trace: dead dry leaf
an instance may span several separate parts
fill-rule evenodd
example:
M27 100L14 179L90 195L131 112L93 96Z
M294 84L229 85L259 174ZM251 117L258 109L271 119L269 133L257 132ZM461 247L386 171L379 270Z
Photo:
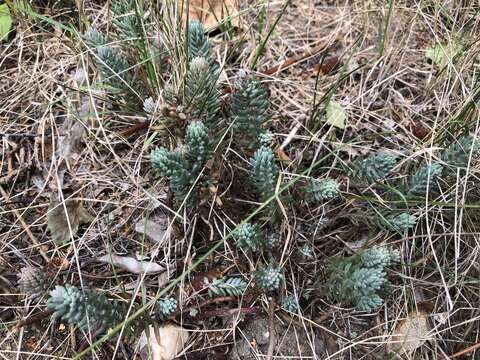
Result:
M145 218L136 223L135 227L135 231L140 234L144 235L153 241L160 244L161 247L168 242L170 233L169 228L169 220L166 216L164 217L160 217L153 219L147 219Z
M188 12L189 20L197 20L202 23L206 29L217 27L221 24L229 21L234 27L238 27L238 4L237 0L190 0L190 2L184 2L189 5Z
M140 356L142 360L172 360L182 351L188 341L189 335L187 331L183 328L175 325L166 325L158 328L158 332L156 337L154 326L149 327L148 332L144 332L140 338L139 342ZM149 334L147 338L147 333Z
M280 160L284 162L291 162L291 160L290 158L281 147L280 147L275 150L275 151Z
M147 261L140 261L132 257L125 257L114 255L103 255L105 256L97 257L96 261L116 266L131 273L138 274L152 274L162 272L166 270L165 267L153 262Z
M80 225L89 223L94 219L85 209L80 201L72 199L69 199L63 204L56 201L51 201L48 211L47 216L48 229L50 230L53 241L58 245L62 245L68 242L72 237L76 235Z
M82 144L87 133L86 129L88 122L94 118L95 113L93 104L90 95L81 95L77 92L69 92L67 97L68 111L65 120L59 129L59 133L58 146L56 151L58 156L67 160L76 158L83 149ZM87 72L80 67L76 69L75 73L71 74L70 78L76 88L78 88L86 82L87 76Z
M391 338L392 342L390 346L391 351L400 354L410 354L423 344L426 341L432 338L432 336L429 332L430 329L428 321L428 313L421 311L419 312L415 312L408 314L407 318L400 320L396 327Z

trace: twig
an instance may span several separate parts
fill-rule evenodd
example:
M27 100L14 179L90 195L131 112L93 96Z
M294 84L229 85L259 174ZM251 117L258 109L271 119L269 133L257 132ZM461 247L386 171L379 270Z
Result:
M119 136L122 137L128 137L133 134L141 131L147 129L150 125L150 121L144 121L130 127L123 130L118 133Z
M18 168L7 174L1 177L0 178L0 185L4 185L8 183L12 178L20 175L27 170L32 166L32 162L31 161L26 163L21 164Z
M457 358L475 350L479 348L480 348L480 342L479 342L475 344L451 355L450 354L450 358Z
M230 301L235 300L235 297L227 296L223 297L217 297L209 299L206 300L194 307L197 308L201 308L211 304L217 304L222 302L226 302Z
M328 45L327 43L323 43L316 46L312 49L308 50L308 49L303 53L299 55L291 57L274 66L259 72L265 75L270 75L277 74L282 71L289 67L298 63L308 58L313 56L326 49Z
M28 225L26 224L21 215L17 209L13 209L13 211L18 220L24 229L27 235L35 246L36 246L40 254L46 262L48 264L50 260L46 254L42 249L40 244L36 238L30 230ZM4 190L2 186L0 184L0 192L7 203L9 199L9 198L7 194Z
M270 302L268 311L269 323L269 343L267 353L267 360L271 360L273 355L275 342L274 314L274 310L276 305L275 299L273 297Z
M293 140L295 136L298 132L302 126L302 123L298 120L305 120L306 118L306 116L302 115L296 122L295 126L292 128L288 135L282 143L279 148L283 150L284 149L286 148L289 143Z
M17 329L21 328L28 325L35 323L44 319L52 315L55 312L52 310L45 310L33 316L27 318L18 322L16 326Z
M247 308L223 309L217 309L208 311L204 313L200 314L195 317L196 321L197 319L199 320L207 318L214 316L227 316L234 315L238 313L251 314L259 313L261 309L254 307L249 307Z

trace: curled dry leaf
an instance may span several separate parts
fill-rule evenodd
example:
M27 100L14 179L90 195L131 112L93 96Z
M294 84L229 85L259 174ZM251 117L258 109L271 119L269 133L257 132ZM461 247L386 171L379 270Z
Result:
M175 325L166 325L158 328L157 335L153 326L150 326L147 332L143 332L139 340L139 344L140 356L142 360L172 360L182 351L188 341L189 335L187 331L183 328Z
M72 237L76 235L80 225L91 222L93 219L91 215L87 212L80 201L72 199L69 199L63 204L56 201L51 201L48 211L47 216L48 229L50 230L53 241L58 245L62 245L68 242Z
M100 257L95 260L101 263L111 264L112 266L117 266L122 269L135 274L141 274L145 273L148 274L152 274L162 272L166 270L165 267L153 262L147 261L140 261L134 258L130 257L125 257L114 255L105 255Z
M410 354L423 344L426 341L432 338L432 336L429 332L430 329L428 321L428 314L423 311L418 312L411 312L406 318L399 321L391 337L390 350L398 354Z
M191 0L188 2L183 2L189 6L188 11L189 20L198 20L203 24L206 29L216 27L225 22L230 22L234 27L238 27L238 2L235 0Z

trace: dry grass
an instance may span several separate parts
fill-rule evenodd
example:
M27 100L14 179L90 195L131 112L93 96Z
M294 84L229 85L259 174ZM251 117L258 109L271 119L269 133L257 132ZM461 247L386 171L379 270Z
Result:
M478 135L478 82L479 1L395 1L389 18L389 1L332 1L294 0L283 14L258 62L258 71L248 70L255 56L255 50L281 12L283 1L243 1L239 32L230 38L221 34L212 38L220 63L225 65L224 87L233 84L242 68L257 75L269 88L272 103L270 128L290 161L282 162L283 180L293 180L312 163L332 153L336 160L304 175L318 177L327 174L340 180L344 200L312 208L294 201L282 203L277 225L286 241L278 256L284 266L286 282L281 292L303 296L301 315L287 315L277 308L274 321L300 330L298 343L309 353L316 337L323 341L324 352L296 358L337 359L386 359L389 336L401 320L419 308L428 309L431 337L409 359L443 359L480 341L478 173L474 162L466 175L457 179L436 199L426 199L416 212L421 219L414 231L403 237L372 230L365 218L369 207L359 201L342 170L353 158L384 148L401 157L398 174L405 174L466 129ZM111 267L91 260L107 253L146 256L157 263L172 265L171 280L180 275L256 208L253 196L243 192L242 180L229 175L248 167L248 154L237 154L229 145L217 158L219 171L227 180L219 183L219 193L208 197L200 212L181 211L176 222L166 182L152 172L147 157L154 143L165 142L169 134L158 135L155 121L146 130L125 138L119 135L123 129L147 118L141 109L127 110L109 102L92 84L94 71L84 47L70 33L37 18L18 18L14 39L0 46L0 130L1 138L0 173L0 249L4 263L0 280L1 329L0 358L9 359L71 358L91 339L70 327L48 320L34 326L15 329L16 322L44 309L18 294L15 274L25 265L41 266L48 258L59 281L99 289L115 299L126 294L140 304L146 304L164 288L168 277L113 272ZM360 245L389 244L401 250L403 266L390 276L394 286L380 310L371 314L360 313L345 304L335 304L317 288L329 258L352 254ZM234 359L232 353L222 355L242 333L243 323L250 315L221 316L198 322L185 310L206 300L189 290L200 274L220 270L249 279L258 259L245 259L228 239L224 246L210 254L195 271L184 278L170 293L177 296L185 312L177 320L193 332L187 353L193 358L209 351L220 359ZM47 211L51 199L79 199L95 220L81 229L73 244L56 247L47 229ZM425 57L426 46L432 43L463 42L464 56L440 70ZM349 126L342 132L311 116L322 109L332 88L332 98L345 106ZM251 289L242 299L204 306L203 312L253 307L267 315L271 299ZM158 246L135 232L135 223L144 218L167 219L166 245ZM86 358L134 358L135 346L111 339ZM55 4L35 10L60 24L79 20L76 6ZM109 19L106 4L88 1L82 15L98 28L108 28ZM326 48L277 73L265 75L263 71L286 59L305 53L321 44ZM178 87L185 64L179 64L181 56L171 49L169 53L179 72L172 75ZM88 114L77 128L71 114L83 106ZM305 259L298 251L305 243L314 247L314 259ZM179 35L172 31L161 40L173 47ZM82 84L78 68L87 68L89 74ZM294 200L299 194L293 188L287 190ZM256 358L267 358L255 346ZM479 358L475 350L464 358ZM233 141L226 135L224 144Z

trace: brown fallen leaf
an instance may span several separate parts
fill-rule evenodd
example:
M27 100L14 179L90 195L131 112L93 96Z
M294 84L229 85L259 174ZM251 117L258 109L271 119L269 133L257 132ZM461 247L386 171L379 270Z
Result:
M289 157L281 147L280 147L276 149L275 152L281 161L287 162L291 162L291 159Z
M114 255L105 255L100 257L95 260L102 263L110 264L114 266L117 266L122 269L135 274L152 274L162 272L166 270L166 267L153 262L147 261L140 261L132 257L125 257Z
M48 209L47 218L48 229L50 230L52 236L52 240L58 245L66 244L72 237L76 235L80 225L89 223L94 219L85 209L80 201L72 199L69 199L63 204L56 201L51 201Z
M338 57L334 56L326 59L321 63L315 65L314 68L314 75L327 75L333 72L339 68L342 64L340 59Z
M423 124L419 121L417 122L412 122L411 127L412 132L414 136L421 140L423 140L427 138L427 137L430 133L431 132L429 128L428 128Z
M430 333L430 328L428 320L428 314L424 311L420 310L419 312L411 312L406 318L399 321L391 336L390 350L400 355L405 354L409 355L419 347L427 340L432 339L432 335Z
M183 349L188 341L189 335L186 329L179 326L169 324L158 328L157 335L153 326L150 326L146 332L143 332L139 340L139 346L140 356L142 360L173 360Z
M238 4L237 0L190 0L190 2L183 2L189 5L188 12L189 20L197 20L202 23L205 28L214 28L227 21L231 23L233 27L238 27Z

